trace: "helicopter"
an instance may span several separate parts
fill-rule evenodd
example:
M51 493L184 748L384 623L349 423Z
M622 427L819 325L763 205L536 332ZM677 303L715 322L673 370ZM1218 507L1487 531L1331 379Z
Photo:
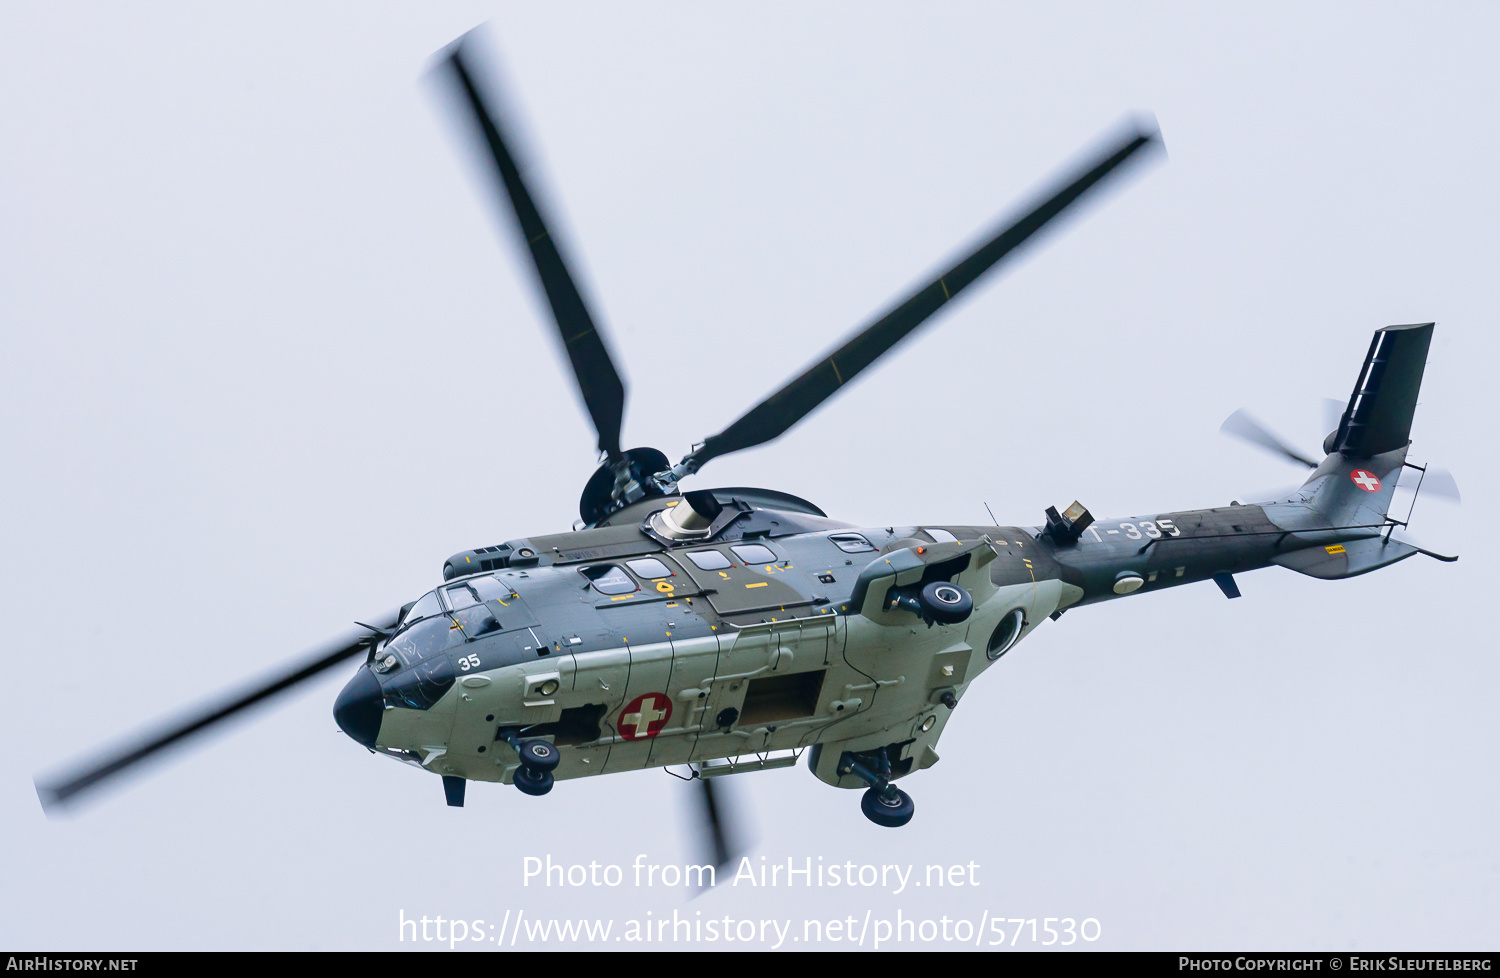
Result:
M650 767L686 767L703 789L710 820L718 821L711 788L718 777L805 763L826 784L863 791L861 809L872 822L893 828L910 822L916 806L897 781L937 763L936 743L971 683L1042 623L1079 606L1210 579L1230 598L1239 595L1233 575L1275 564L1321 579L1353 577L1419 553L1452 560L1392 537L1391 496L1406 461L1410 427L1433 323L1385 328L1372 339L1355 388L1306 483L1284 501L1097 521L1077 502L1038 525L859 527L831 519L813 503L773 489L682 490L681 483L717 457L770 442L787 431L1076 203L1161 146L1155 127L1135 126L976 249L675 464L656 448L621 448L625 386L497 116L474 77L464 41L443 58L487 146L596 432L602 463L584 488L573 531L523 537L454 554L443 565L443 583L414 601L370 621L279 678L84 771L37 786L45 806L58 806L189 736L352 658L365 657L333 707L340 729L369 750L440 776L448 805L462 805L468 781L503 782L531 795L548 795L556 781Z

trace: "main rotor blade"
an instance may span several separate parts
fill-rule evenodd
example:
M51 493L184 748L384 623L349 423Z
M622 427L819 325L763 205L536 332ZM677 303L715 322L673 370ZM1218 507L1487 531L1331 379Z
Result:
M703 813L713 864L716 868L721 869L731 861L731 851L727 836L724 816L716 802L713 780L699 778Z
M531 255L538 280L549 303L560 338L572 366L578 388L598 434L598 448L612 459L618 457L625 397L624 384L539 207L525 183L520 168L497 119L479 89L466 61L465 48L469 42L466 37L453 47L448 59L459 86L491 153L500 182L511 204L516 228Z
M44 808L50 811L70 802L75 796L113 777L169 747L315 676L351 657L365 652L381 636L364 630L357 635L349 634L326 644L301 664L250 689L221 705L179 721L145 740L132 743L58 781L36 782L37 791ZM399 611L393 611L375 620L378 628L387 629L393 628L399 618Z
M694 472L712 458L762 444L779 437L915 330L961 292L1043 228L1089 190L1142 150L1160 145L1159 131L1137 127L1105 150L1023 216L1001 229L980 247L859 332L716 435L710 437L683 461L686 472Z
M1301 464L1309 468L1316 468L1319 463L1299 453L1273 434L1241 408L1229 416L1221 426L1222 433L1238 438L1288 460Z

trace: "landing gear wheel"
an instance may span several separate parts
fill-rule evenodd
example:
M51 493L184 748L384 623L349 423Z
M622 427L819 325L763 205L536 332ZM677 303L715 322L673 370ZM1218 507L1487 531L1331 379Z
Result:
M517 769L513 777L513 784L525 794L536 796L544 795L552 789L554 782L554 778L550 772L542 771L534 771L524 766Z
M964 588L946 581L936 581L926 585L921 589L918 600L927 616L933 621L939 624L956 624L964 621L971 615L973 608L973 598Z
M886 827L899 827L908 823L914 815L914 803L908 795L894 786L889 786L883 793L880 788L872 787L865 792L861 801L861 808L866 817L878 825Z
M547 773L556 769L560 762L560 752L549 742L538 740L522 742L517 751L523 766L539 773Z

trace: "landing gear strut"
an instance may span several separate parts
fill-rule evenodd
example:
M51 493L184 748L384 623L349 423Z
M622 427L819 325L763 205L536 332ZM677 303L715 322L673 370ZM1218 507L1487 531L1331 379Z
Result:
M560 762L560 754L554 745L542 740L521 740L513 729L501 730L501 738L515 750L522 764L513 777L514 785L525 794L536 796L544 795L550 791L554 783L552 772Z
M890 780L891 768L886 748L880 748L873 756L873 769L846 752L841 759L838 771L840 775L852 775L869 785L861 800L861 808L866 817L876 824L886 827L899 827L908 823L914 815L914 801Z

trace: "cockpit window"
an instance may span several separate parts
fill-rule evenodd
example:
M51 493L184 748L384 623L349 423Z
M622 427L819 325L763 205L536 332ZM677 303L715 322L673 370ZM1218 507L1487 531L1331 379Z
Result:
M384 651L396 653L408 665L414 664L463 641L464 637L457 624L444 614L419 622L395 636L386 647Z
M480 602L479 597L467 583L461 583L446 588L445 593L451 610L458 611Z
M828 538L841 550L847 553L874 552L877 548L870 543L864 536L856 533L842 533L832 535Z
M704 570L720 570L731 567L732 563L721 551L715 550L691 551L687 555L697 568Z
M924 528L925 532L937 543L948 543L957 542L957 537L949 531L939 528Z
M605 595L616 595L632 593L637 590L637 584L617 565L596 565L582 568L581 572L591 583L596 590Z
M645 580L655 580L672 576L672 572L661 561L654 558L642 558L627 561L627 566L636 574Z
M470 579L466 582L478 595L481 601L504 600L510 595L511 591L509 587L492 576L487 575Z
M424 710L433 706L454 683L455 677L453 667L447 656L439 656L395 677L385 689L385 701L388 705L413 709Z
M731 550L746 564L750 565L774 562L777 558L769 548L758 544L731 546Z
M426 594L416 601L403 619L404 624L414 623L423 618L442 613L443 609L435 591Z
M471 641L481 636L501 629L500 624L488 608L481 604L474 604L464 609L454 612L452 617L459 624L465 637Z

